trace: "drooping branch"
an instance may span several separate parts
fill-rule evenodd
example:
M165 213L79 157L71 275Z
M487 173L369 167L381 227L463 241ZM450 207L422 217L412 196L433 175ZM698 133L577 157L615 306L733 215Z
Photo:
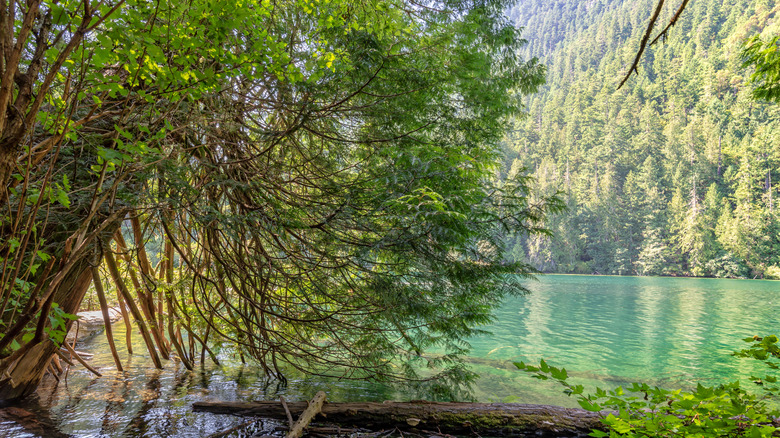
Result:
M669 30L676 24L689 3L690 0L683 0L675 13L664 28L652 41L648 43L650 36L658 21L659 16L665 2L665 0L658 0L658 3L647 27L632 65L622 80L617 88L619 90L625 84L632 74L638 73L638 65L645 50L648 45L652 46L662 39L666 40Z

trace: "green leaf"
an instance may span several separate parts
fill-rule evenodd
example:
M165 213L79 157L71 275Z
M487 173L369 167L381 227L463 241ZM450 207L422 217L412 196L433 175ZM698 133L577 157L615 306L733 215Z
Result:
M68 12L62 5L58 4L51 4L51 11L52 23L56 25L63 25L67 23L70 18Z
M602 407L598 404L590 401L586 399L579 399L578 402L580 406L584 409L588 411L594 412L598 412L601 411Z
M70 202L69 198L68 193L63 190L62 188L58 188L56 194L58 202L65 207L68 208L70 207Z
M550 369L551 375L554 379L561 380L566 380L568 377L567 371L563 368L559 369L555 367L551 367Z

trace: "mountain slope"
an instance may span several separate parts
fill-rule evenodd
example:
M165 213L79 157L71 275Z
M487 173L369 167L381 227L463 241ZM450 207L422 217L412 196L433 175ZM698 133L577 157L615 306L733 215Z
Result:
M535 177L537 194L560 192L570 210L550 219L555 238L511 236L514 257L526 260L544 271L612 274L766 277L780 275L780 223L777 209L780 154L780 110L774 105L753 101L739 57L743 40L757 33L776 34L778 3L773 0L694 0L666 41L648 49L638 72L620 91L615 89L631 63L655 2L650 0L523 0L508 13L530 42L523 56L538 56L548 67L547 84L542 92L527 99L528 117L515 121L505 141L508 154L504 173L527 172ZM662 17L668 19L674 11L670 7Z

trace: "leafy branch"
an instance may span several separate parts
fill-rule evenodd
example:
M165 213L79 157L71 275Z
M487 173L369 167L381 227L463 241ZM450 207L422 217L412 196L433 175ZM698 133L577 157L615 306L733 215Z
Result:
M709 388L698 383L694 391L668 390L642 383L633 383L627 389L620 386L612 390L597 388L594 393L585 393L583 385L575 385L568 382L568 374L565 369L551 366L541 359L539 366L528 365L523 362L514 363L518 368L541 380L551 379L562 385L567 396L576 396L580 406L589 411L601 413L604 430L594 430L590 435L594 437L661 437L684 436L711 437L771 437L778 428L772 423L777 413L769 409L763 400L743 390L738 381Z

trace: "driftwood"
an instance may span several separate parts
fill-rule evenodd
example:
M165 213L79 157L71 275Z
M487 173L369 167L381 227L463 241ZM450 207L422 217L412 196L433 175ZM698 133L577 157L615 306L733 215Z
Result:
M591 431L600 426L598 414L580 409L574 409L543 405L493 403L441 403L422 401L408 402L358 403L326 403L321 410L321 414L329 423L347 427L357 426L374 430L390 429L409 430L430 430L453 434L511 434L515 436L585 436ZM286 419L285 411L280 402L197 402L193 404L193 410L215 413L243 415L280 419ZM308 407L306 402L286 403L292 413L298 415Z
M315 396L300 416L295 424L291 424L291 430L286 434L286 438L300 438L304 430L315 416L320 413L326 398L326 392L319 391Z

